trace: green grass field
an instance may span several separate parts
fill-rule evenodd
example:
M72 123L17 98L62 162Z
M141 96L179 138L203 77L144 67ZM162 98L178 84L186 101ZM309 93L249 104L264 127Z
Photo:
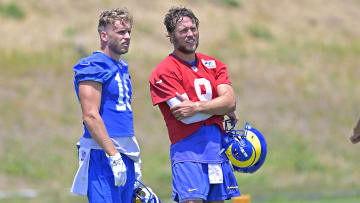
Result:
M237 96L237 111L242 126L247 120L266 136L268 147L267 161L256 174L236 174L242 194L251 194L252 202L291 202L348 203L360 201L360 159L358 155L360 145L353 145L347 140L360 114L360 84L358 80L360 73L360 20L360 0L298 0L290 1L282 0L254 1L236 0L185 0L180 3L191 8L200 20L200 42L199 51L219 58L226 64ZM1 43L0 51L0 202L60 202L87 202L85 198L72 195L69 192L77 167L75 144L82 134L80 109L74 92L72 66L83 56L98 49L98 37L96 32L97 18L101 9L125 5L133 13L135 21L130 51L124 57L129 63L134 91L132 104L135 122L135 132L141 148L143 164L143 181L153 189L164 202L171 202L171 175L169 159L169 142L165 125L158 108L152 106L148 85L148 77L157 63L171 51L162 21L165 13L172 6L181 2L163 1L120 1L107 0L101 2L90 0L86 3L67 0L52 2L41 0L0 0ZM27 189L36 191L35 197L21 197L21 191Z

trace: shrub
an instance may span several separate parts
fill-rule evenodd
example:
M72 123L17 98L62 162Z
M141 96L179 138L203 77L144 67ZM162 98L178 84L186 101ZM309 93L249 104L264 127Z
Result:
M7 4L0 3L0 13L4 16L9 18L13 18L19 20L24 19L25 17L25 10L21 7L16 4L17 3L12 2Z

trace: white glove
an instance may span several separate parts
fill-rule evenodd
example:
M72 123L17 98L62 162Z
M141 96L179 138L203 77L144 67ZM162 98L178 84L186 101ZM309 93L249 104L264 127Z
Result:
M134 188L138 188L140 184L140 182L138 181L140 181L142 177L141 168L141 163L139 160L138 162L134 162L135 172L135 179Z
M126 170L127 170L125 165L119 152L113 156L109 156L110 165L114 176L115 186L124 186L126 182L127 177L126 174Z

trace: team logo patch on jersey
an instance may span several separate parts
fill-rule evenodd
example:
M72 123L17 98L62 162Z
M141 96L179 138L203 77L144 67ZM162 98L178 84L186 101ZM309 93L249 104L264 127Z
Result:
M197 70L199 69L195 66L192 66L191 69L195 72L199 71Z
M81 152L81 156L80 160L83 161L84 161L84 160L86 156L86 152L84 151Z
M201 59L202 62L204 66L205 66L210 69L212 68L216 68L216 65L215 60L205 60Z

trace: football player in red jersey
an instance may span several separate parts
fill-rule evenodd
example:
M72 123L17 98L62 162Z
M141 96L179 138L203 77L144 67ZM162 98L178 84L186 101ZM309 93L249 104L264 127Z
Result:
M158 105L166 123L171 144L170 151L173 179L173 200L180 202L223 202L227 199L240 195L237 183L228 160L223 152L223 116L226 115L237 121L238 119L234 112L236 107L236 101L234 91L231 85L226 65L216 58L196 52L199 42L199 21L191 10L183 7L174 7L169 10L165 17L164 21L170 41L174 48L173 52L159 63L150 76L150 88L153 104Z

